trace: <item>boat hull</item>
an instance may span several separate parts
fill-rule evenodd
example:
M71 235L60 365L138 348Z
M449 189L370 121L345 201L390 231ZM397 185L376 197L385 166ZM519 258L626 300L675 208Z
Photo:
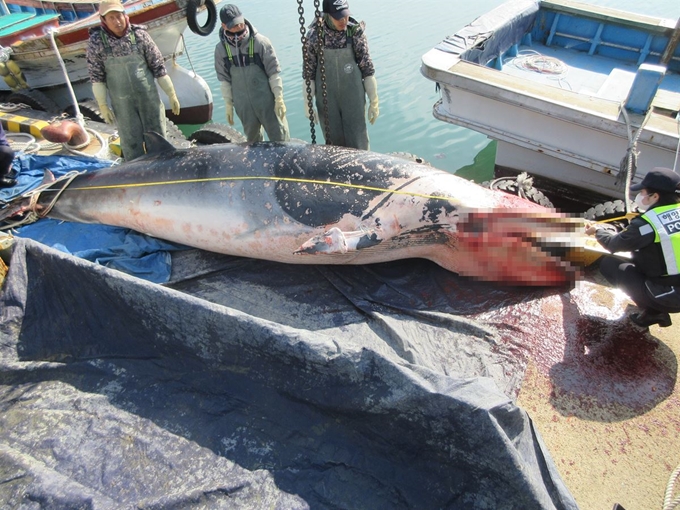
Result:
M678 109L680 105L680 57L678 49L651 90L648 109L642 112L634 107L647 71L657 69L662 50L673 28L669 20L647 18L609 9L593 8L569 1L543 2L517 0L505 4L476 20L423 56L421 72L441 86L442 98L434 107L434 116L443 121L475 130L498 141L496 167L522 171L606 197L623 198L625 188L620 170L627 167L626 156L630 150L637 152L637 170L632 182L639 182L647 170L656 166L673 167L678 145ZM589 24L600 32L600 42L583 34L566 33ZM545 68L520 67L532 52ZM639 36L641 46L635 49L632 34ZM557 70L548 68L547 64L564 66ZM612 42L616 37L623 38L627 43Z
M138 1L125 4L131 23L146 25L151 36L166 60L166 66L175 86L182 109L179 116L173 115L165 93L160 93L169 118L176 123L187 124L201 124L211 120L213 101L209 87L201 77L179 66L174 59L184 51L180 43L183 32L187 29L186 0L164 0L150 4ZM56 102L59 107L65 108L71 104L70 92L66 86L64 74L50 36L37 37L15 42L11 47L11 59L18 65L29 88L39 90ZM91 99L92 95L86 59L89 28L99 24L99 16L95 15L64 25L54 34L55 42L78 100ZM0 81L0 91L11 92L11 88L5 81Z

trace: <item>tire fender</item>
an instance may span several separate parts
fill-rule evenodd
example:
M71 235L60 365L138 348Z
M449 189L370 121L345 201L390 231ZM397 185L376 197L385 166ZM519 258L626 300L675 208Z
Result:
M189 0L186 9L187 23L191 31L196 34L202 36L207 36L214 30L217 20L217 10L214 0ZM198 8L205 5L208 13L207 19L204 25L199 25L197 20Z

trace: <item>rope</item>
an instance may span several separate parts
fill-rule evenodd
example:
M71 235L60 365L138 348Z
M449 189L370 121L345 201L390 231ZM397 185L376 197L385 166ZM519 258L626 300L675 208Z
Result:
M26 154L34 154L41 150L41 145L37 142L33 136L27 133L19 133L7 132L6 135L11 148L16 152L22 152ZM25 143L12 140L14 138L21 138L21 136L29 140Z
M99 142L101 146L100 150L93 156L100 159L107 159L108 153L108 141L104 139L102 135L98 132L90 128L85 127L85 131L93 135ZM88 139L85 143L75 147L70 146L66 143L62 144L65 149L70 152L81 156L94 157L90 154L85 153L78 150L86 147L90 145L92 140L89 136Z
M680 476L680 464L673 472L670 477L665 494L663 508L663 510L673 510L680 505L680 495L673 499L672 498L676 482Z
M564 79L570 68L562 61L556 58L543 55L533 50L523 50L515 56L507 60L517 68L523 71L538 73L549 77L556 80L561 88L567 88L572 91L571 85Z
M400 195L404 195L428 199L445 200L457 202L453 197L430 195L404 190L375 187L348 183L329 181L323 181L310 179L292 178L269 176L236 176L234 177L221 177L164 181L130 184L118 184L97 186L79 187L73 188L69 191L85 191L107 189L119 189L145 187L164 185L175 185L197 183L228 181L244 181L248 180L255 181L260 180L312 184L324 186L334 186Z
M76 177L85 172L71 171L54 181L45 183L16 197L13 201L19 201L26 198L31 199L28 208L28 213L21 219L12 223L3 225L0 230L10 230L26 224L32 223L48 215L61 195ZM44 191L55 191L56 193L47 206L40 212L36 211L40 194ZM58 190L48 189L62 181L66 181L64 185Z
M643 131L645 126L651 115L652 109L650 108L634 136L632 133L632 128L628 114L624 106L621 110L625 121L628 135L629 144L624 158L621 160L619 173L614 185L620 187L623 182L624 188L625 208L626 214L630 214L630 186L637 169L637 158L640 152L636 150L639 138ZM624 179L621 180L622 175Z
M76 96L69 78L67 70L55 40L55 34L59 32L57 28L50 28L48 31L53 49L57 57L65 79L65 82L75 109L77 123L82 127L85 126L83 114L81 114Z
M675 157L673 167L673 172L677 172L678 157L680 153L680 116L679 114L677 118L678 136L678 143L676 149Z
M498 186L500 182L507 181L513 181L516 183L517 191L517 195L525 199L529 199L527 191L533 187L533 179L527 172L522 172L516 176L516 178L511 177L507 176L498 178L491 181L489 188L491 189L498 190Z
M0 110L3 111L8 112L12 112L23 109L31 108L30 106L22 103L0 103Z
M182 42L183 52L186 56L192 71L197 77L198 75L195 70L187 48L183 34L183 33L180 36ZM173 62L175 58L175 57L174 53L173 56Z

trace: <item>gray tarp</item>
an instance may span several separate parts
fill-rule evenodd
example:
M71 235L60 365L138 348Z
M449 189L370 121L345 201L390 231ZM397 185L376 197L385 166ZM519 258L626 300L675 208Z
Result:
M458 508L494 509L577 508L526 413L507 396L516 394L525 366L490 325L467 319L466 314L540 296L542 291L500 291L489 285L460 278L424 260L411 260L368 266L291 266L192 251L175 253L173 281L166 286L153 284L18 238L1 298L0 336L0 508L249 508L417 509Z

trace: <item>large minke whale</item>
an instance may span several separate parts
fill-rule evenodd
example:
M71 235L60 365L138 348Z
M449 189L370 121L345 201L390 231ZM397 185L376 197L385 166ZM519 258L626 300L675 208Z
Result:
M32 197L20 197L0 209L0 221L32 213L68 221L105 224L130 228L142 233L210 251L295 264L364 264L408 258L425 258L461 275L516 285L560 285L574 281L580 271L563 257L579 222L515 196L487 189L444 171L396 157L339 147L292 143L228 144L176 149L158 135L149 136L148 155L110 168L80 174L70 181L57 181Z

